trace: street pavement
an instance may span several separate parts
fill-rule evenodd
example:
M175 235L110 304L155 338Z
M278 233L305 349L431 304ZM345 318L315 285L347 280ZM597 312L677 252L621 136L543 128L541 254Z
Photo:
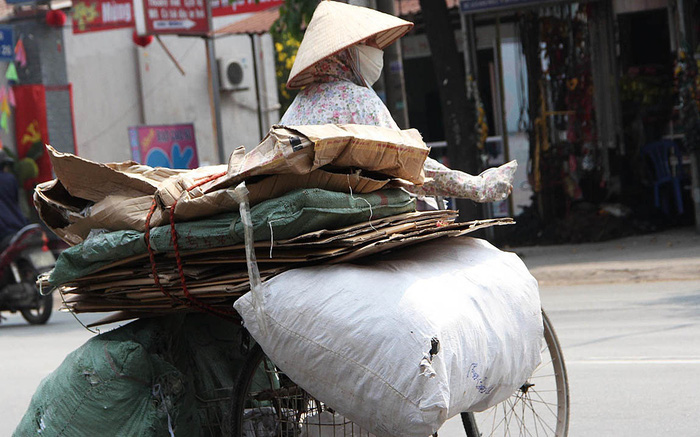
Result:
M562 345L568 369L571 397L570 437L588 435L621 437L649 435L698 436L696 412L700 410L700 400L695 393L700 385L700 302L700 237L691 227L601 243L577 245L509 248L521 256L540 283L543 306L551 318ZM29 326L19 316L11 315L0 324L0 421L0 436L10 435L26 409L32 394L41 380L60 364L65 356L93 335L82 327L70 314L56 313L46 326ZM464 436L458 419L452 419L440 432L440 437ZM80 315L86 323L102 317L98 315Z

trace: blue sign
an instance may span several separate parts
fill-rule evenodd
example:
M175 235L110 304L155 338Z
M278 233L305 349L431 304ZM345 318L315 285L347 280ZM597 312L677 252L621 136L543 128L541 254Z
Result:
M462 12L467 13L482 12L506 9L513 9L519 7L539 5L550 3L564 3L564 0L460 0L460 8Z
M12 27L4 26L0 26L0 61L14 61L14 38L13 31Z

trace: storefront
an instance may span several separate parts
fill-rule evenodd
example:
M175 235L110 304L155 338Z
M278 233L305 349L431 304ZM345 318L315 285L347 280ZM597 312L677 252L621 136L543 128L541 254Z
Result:
M646 145L665 139L683 144L684 135L678 121L678 99L674 71L677 49L686 36L678 22L684 20L694 23L695 2L678 2L674 0L602 0L585 2L508 0L462 0L459 7L454 1L450 13L458 47L464 58L465 76L475 78L488 129L488 138L479 152L484 168L516 158L520 166L513 195L508 204L494 205L486 214L517 216L527 212L545 222L560 221L584 215L639 215L651 221L664 217L674 223L692 221L692 214L654 198L653 189L655 178ZM444 140L438 94L428 40L421 27L421 11L405 6L403 12L417 23L416 30L402 41L410 124L422 132L438 158L443 155ZM690 181L688 177L682 183L681 202L691 206ZM694 24L687 33L698 33Z

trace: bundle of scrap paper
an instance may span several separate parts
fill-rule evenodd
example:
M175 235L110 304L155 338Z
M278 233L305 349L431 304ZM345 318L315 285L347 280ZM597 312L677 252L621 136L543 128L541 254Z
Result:
M396 131L380 127L352 125L273 127L261 144L247 154L241 146L231 155L228 166L211 166L190 170L152 168L132 162L102 164L48 149L57 179L37 186L33 201L44 223L71 246L59 256L55 269L41 280L42 287L56 287L64 297L64 306L76 312L118 312L111 320L188 310L202 310L233 317L232 302L249 288L239 201L232 193L241 182L247 186L261 276L264 280L288 269L312 264L345 262L434 238L462 235L487 226L512 223L510 219L456 223L456 211L415 212L414 196L405 190L419 193L426 179L424 165L429 151L415 129ZM509 164L486 177L471 176L461 181L463 192L478 193L473 200L508 195L515 165Z

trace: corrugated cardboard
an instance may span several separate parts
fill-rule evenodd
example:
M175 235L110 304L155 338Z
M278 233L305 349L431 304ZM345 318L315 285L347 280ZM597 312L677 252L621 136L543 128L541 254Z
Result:
M92 205L78 209L71 205L78 201L86 201L67 195L58 179L37 186L34 197L35 206L42 220L62 239L72 245L82 242L92 229L123 230L130 229L145 231L146 219L155 196L140 196L131 198L119 195L111 195ZM379 190L387 184L389 180L377 180L357 174L342 174L317 170L305 175L272 175L249 181L247 185L251 205L280 196L298 188L319 188L341 192L367 193ZM203 194L183 191L184 184L180 178L171 178L164 182L158 193L169 193L171 201L179 197L175 213L176 221L180 222L213 215L229 211L238 211L238 205L225 189ZM169 222L169 209L157 208L151 219L151 227L162 225Z
M429 151L415 129L400 131L372 126L350 125L289 126L274 126L258 147L247 154L242 146L232 153L228 165L210 166L189 170L153 168L132 162L101 164L47 147L58 180L38 186L34 197L36 207L41 217L54 232L70 244L77 244L86 238L91 229L122 230L145 230L147 216L155 199L157 207L150 221L152 227L162 225L169 221L170 208L177 202L175 220L185 221L239 209L237 204L227 190L246 180L250 193L249 198L252 204L280 196L297 188L318 188L342 192L368 193L384 187L393 176L418 184L424 180L422 167ZM355 169L376 172L376 176L359 173Z
M233 186L253 176L277 174L305 174L328 165L345 168L355 168L404 179L418 185L424 182L423 164L429 152L418 131L414 129L399 131L383 127L359 125L339 125L328 124L322 125L288 127L277 125L273 126L266 137L256 148L244 155L238 150L231 155L226 176L203 190L212 191Z
M153 168L131 161L106 164L98 163L67 153L58 152L50 146L47 146L48 153L57 178L71 195L75 197L97 202L112 194L119 194L130 197L135 197L153 194L162 181L184 171L164 168Z
M430 149L425 145L419 132L415 129L397 130L375 126L355 125L335 125L329 124L316 126L295 126L290 128L299 132L314 143L314 167L318 168L330 164L339 167L359 168L384 174L390 176L407 180L418 185L422 184L424 179L423 166Z

